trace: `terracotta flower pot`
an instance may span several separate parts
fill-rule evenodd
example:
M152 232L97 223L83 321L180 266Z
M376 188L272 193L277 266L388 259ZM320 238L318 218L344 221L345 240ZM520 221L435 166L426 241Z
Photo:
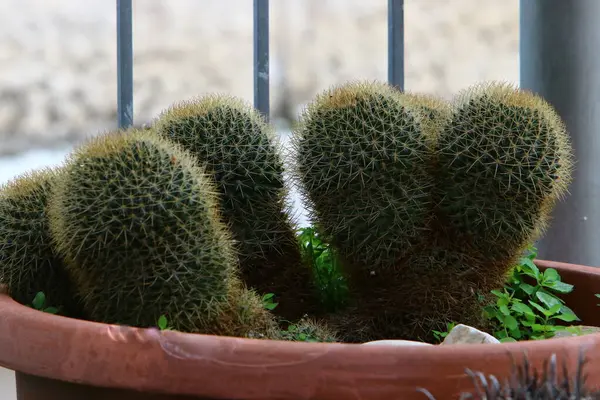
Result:
M417 392L418 387L425 387L438 399L457 399L460 392L472 390L471 380L465 373L465 368L494 374L501 379L510 374L511 354L519 361L525 352L534 366L541 367L543 361L555 352L559 361L567 360L568 365L575 365L581 348L585 349L589 361L586 367L589 386L600 386L600 334L566 338L505 344L399 347L265 341L189 334L122 327L77 320L40 312L18 304L3 293L0 297L0 365L16 371L18 398L22 400L71 399L197 399L276 400L299 399L340 400L395 400L426 399L424 394ZM590 267L542 261L536 261L541 268L555 267L566 281L575 285L575 291L566 297L567 303L583 320L583 324L600 326L600 312L594 294L600 292L600 269Z

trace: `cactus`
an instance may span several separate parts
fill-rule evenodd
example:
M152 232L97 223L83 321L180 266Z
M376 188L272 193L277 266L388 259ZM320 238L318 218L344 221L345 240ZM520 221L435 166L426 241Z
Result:
M353 299L347 310L332 317L331 321L346 342L394 338L432 340L432 330L451 320L486 328L481 306L488 300L490 290L502 287L511 268L523 249L543 233L554 205L565 193L571 176L571 152L564 126L556 113L543 99L509 85L491 82L464 90L450 104L429 96L401 93L381 84L354 83L335 88L317 97L304 114L294 139L298 176L316 222L343 257L344 269L349 273Z
M61 312L71 316L78 316L80 311L78 302L73 295L70 281L65 271L62 258L54 251L51 239L46 209L52 187L60 170L47 168L26 173L3 185L0 189L0 283L7 284L9 296L22 304L30 304L37 292L42 291L52 304L61 308Z
M57 180L49 206L50 228L56 247L67 263L67 269L83 299L85 309L93 320L144 327L154 326L159 316L167 313L175 329L188 332L203 332L211 329L217 319L231 309L232 290L237 286L236 261L229 232L219 218L217 192L211 179L189 154L172 143L161 139L153 131L132 129L100 135L74 151L68 158L64 173Z
M423 105L427 104L414 96L402 93L385 84L374 82L353 82L332 88L322 93L307 107L293 135L293 144L296 154L296 173L300 188L312 213L312 219L331 240L343 259L356 268L393 269L419 239L430 223L432 206L430 193L433 182L429 169L432 162L431 147L437 133L435 120L427 118Z
M467 243L490 258L505 264L507 258L515 257L519 251L542 233L547 224L552 207L565 193L571 178L571 151L562 121L549 104L539 97L529 92L519 90L508 84L492 82L468 88L456 97L451 121L441 132L437 151L439 158L437 188L440 193L439 209L445 225L451 228L451 234L463 244Z
M226 307L218 318L214 320L212 324L206 326L202 333L209 334L238 337L260 339L280 339L280 334L278 324L273 315L267 310L264 307L260 297L254 290L248 289L244 286L242 282L238 281L233 284L229 294L229 300Z
M309 269L303 265L296 239L294 222L287 202L283 176L284 168L272 127L250 105L233 97L218 95L211 95L192 101L177 104L161 114L153 124L159 135L181 145L196 157L197 161L214 177L220 193L222 213L225 221L231 228L237 247L243 279L250 286L263 293L274 292L278 297L281 306L275 311L289 320L297 318L306 312L316 312L316 296Z
M290 341L321 342L325 342L329 343L338 342L339 340L336 332L329 327L326 322L314 320L307 318L303 318L295 323L287 325L288 327L280 332L280 339Z

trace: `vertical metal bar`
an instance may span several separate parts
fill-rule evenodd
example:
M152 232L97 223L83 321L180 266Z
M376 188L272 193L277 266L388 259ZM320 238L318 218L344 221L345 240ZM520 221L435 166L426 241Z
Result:
M598 134L600 127L600 56L597 50L600 46L600 25L597 20L600 13L600 0L565 1L561 0L520 0L520 87L539 94L552 104L565 123L574 149L576 161L573 181L569 188L570 194L555 207L550 228L538 244L539 258L595 266L600 266L600 247L597 242L600 235L600 208L597 203L600 198L600 142Z
M254 28L253 40L254 64L253 72L254 82L254 105L264 116L268 120L270 116L269 91L269 0L254 0L253 5L254 10L253 14Z
M404 4L404 0L388 0L388 82L404 91L404 12L403 8Z
M117 84L118 124L119 128L127 128L133 124L133 52L132 29L132 0L117 0L117 70L118 80Z

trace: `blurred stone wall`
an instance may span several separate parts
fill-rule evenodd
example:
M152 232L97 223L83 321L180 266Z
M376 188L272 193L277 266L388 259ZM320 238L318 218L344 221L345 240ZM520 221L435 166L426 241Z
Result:
M116 32L115 0L1 0L0 5L0 153L9 153L35 147L75 143L86 137L116 127ZM147 122L172 103L208 92L225 92L252 101L252 0L134 0L134 75L135 83L134 116L137 125ZM318 92L333 84L353 79L386 79L387 27L386 0L271 0L271 101L274 118L294 118L303 105ZM518 82L518 0L405 0L406 89L448 95L477 81L494 79Z

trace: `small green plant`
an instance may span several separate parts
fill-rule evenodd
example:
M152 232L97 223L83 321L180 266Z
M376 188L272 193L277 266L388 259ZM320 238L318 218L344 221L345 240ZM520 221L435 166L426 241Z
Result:
M484 308L486 316L496 322L498 328L493 334L502 342L533 339L534 340L553 337L556 331L568 329L564 326L556 325L557 320L568 322L579 320L576 314L554 293L563 294L573 291L573 285L561 281L561 277L555 269L549 268L543 272L539 270L533 261L538 253L534 247L529 247L529 254L524 255L513 269L512 273L502 290L493 290L492 294L496 295L496 303Z
M279 303L273 301L274 295L275 297L274 293L268 293L262 296L263 307L268 310L271 311L275 309L278 305Z
M435 338L438 342L442 342L452 329L456 326L456 322L450 322L446 323L446 331L441 331L433 330L432 332Z
M38 292L37 292L32 302L32 307L37 310L48 313L53 314L58 314L59 312L58 308L50 306L47 306L47 301L45 293L41 291L40 291Z
M160 330L173 330L173 329L169 324L169 322L166 316L164 314L160 316L157 321L157 325Z
M300 244L302 255L306 263L311 266L314 279L319 291L323 305L329 309L334 310L346 302L348 294L348 288L347 283L341 271L341 267L337 258L330 244L325 241L315 227L306 227L298 230L298 239Z

